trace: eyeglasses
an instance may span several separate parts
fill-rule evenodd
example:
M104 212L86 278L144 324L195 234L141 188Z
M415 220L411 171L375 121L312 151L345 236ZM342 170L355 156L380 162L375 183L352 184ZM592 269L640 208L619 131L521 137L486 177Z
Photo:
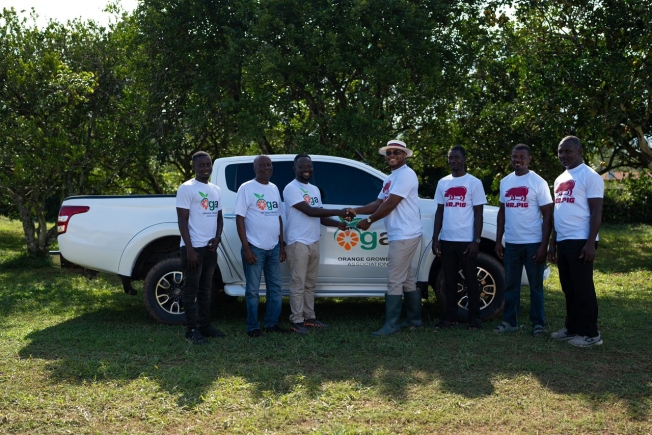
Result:
M393 150L387 150L386 152L386 156L390 156L393 155L397 156L400 155L405 152L401 150L397 150L395 149Z

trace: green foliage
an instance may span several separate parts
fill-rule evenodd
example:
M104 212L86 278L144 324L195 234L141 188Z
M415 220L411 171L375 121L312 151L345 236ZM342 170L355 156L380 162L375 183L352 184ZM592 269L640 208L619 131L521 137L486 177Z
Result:
M630 175L621 182L611 181L606 181L603 214L603 221L611 223L647 223L652 222L652 176L648 175L634 176Z
M434 2L422 0L348 0L344 1L240 0L233 2L186 0L142 0L133 16L111 7L117 19L106 30L91 22L51 23L42 29L3 9L0 30L0 212L22 219L29 253L44 255L55 234L44 224L66 195L94 193L171 193L192 174L189 156L201 149L216 157L245 154L310 152L351 157L386 170L377 149L391 138L400 137L416 152L410 163L419 176L421 194L432 197L437 180L447 173L446 152L452 145L463 144L468 152L467 171L481 178L491 199L497 191L497 181L509 171L509 152L516 143L525 142L532 148L531 169L551 181L561 172L555 151L561 137L574 133L584 141L584 157L600 174L617 167L652 168L650 146L652 60L652 0L539 0Z
M652 45L652 0L586 0L575 2L563 0L521 1L510 2L513 8L510 16L497 17L497 9L488 8L485 12L486 24L496 29L477 41L480 52L461 106L462 126L471 143L470 152L497 173L508 167L509 148L522 141L531 146L534 158L532 168L548 180L557 175L556 147L562 137L573 134L583 139L586 162L596 162L595 169L602 173L617 167L652 168L652 151L646 138L650 138L652 121L650 84L652 80L652 59L649 49Z

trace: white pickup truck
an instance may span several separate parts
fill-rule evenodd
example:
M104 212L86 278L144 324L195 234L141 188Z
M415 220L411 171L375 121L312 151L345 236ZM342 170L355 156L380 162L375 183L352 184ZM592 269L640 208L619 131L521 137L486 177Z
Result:
M146 308L157 321L170 324L184 323L185 318L181 298L183 279L179 254L179 235L174 195L137 195L133 196L76 196L65 199L59 212L58 237L59 251L52 253L62 266L117 274L121 277L126 293L136 294L131 283L135 280L144 280L143 297ZM320 297L381 297L386 291L388 241L384 226L379 220L367 231L352 229L344 231L331 227L323 227L320 243L321 258L316 294ZM237 189L243 182L253 178L253 156L218 158L214 163L211 181L222 188L223 201L224 231L218 254L218 265L214 278L214 295L244 296L245 286L241 255L241 245L236 229L234 209ZM361 206L374 200L381 189L385 174L363 163L339 157L313 155L314 173L312 183L320 188L325 209ZM484 319L495 317L503 310L504 268L494 254L497 208L485 205L477 278L481 285L481 312ZM431 245L435 205L432 199L420 199L419 203L424 232L421 245L413 258L412 265L423 296L427 298L429 286L433 288L439 305L444 308L443 276L438 259L432 254ZM295 177L292 168L294 155L271 155L275 171L271 180L281 191ZM460 272L458 288L459 317L463 320L468 312L464 277ZM288 294L289 272L283 262L284 293Z

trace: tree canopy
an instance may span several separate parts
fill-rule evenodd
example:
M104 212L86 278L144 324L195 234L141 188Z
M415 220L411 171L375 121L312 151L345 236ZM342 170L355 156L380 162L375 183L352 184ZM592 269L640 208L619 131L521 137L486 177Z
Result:
M214 157L263 153L325 153L360 159L384 169L378 150L389 138L403 138L416 153L411 163L420 177L423 195L431 195L437 179L446 173L446 151L455 143L467 147L469 171L482 178L489 190L509 170L509 152L516 143L529 143L534 153L533 168L550 181L561 171L555 151L560 138L571 133L583 139L585 161L601 173L618 168L652 169L650 101L652 85L652 0L513 0L436 2L421 0L239 0L235 2L186 0L142 0L133 14L115 12L115 22L106 29L90 21L51 22L43 28L5 8L0 18L0 201L23 221L29 253L44 254L56 233L46 227L52 206L68 195L96 193L173 193L179 182L192 176L190 155L202 149Z

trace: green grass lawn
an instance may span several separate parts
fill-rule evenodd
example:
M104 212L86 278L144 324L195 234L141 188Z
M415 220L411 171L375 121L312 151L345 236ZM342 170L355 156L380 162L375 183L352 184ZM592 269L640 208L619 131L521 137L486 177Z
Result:
M144 309L141 298L125 294L117 278L103 274L93 281L25 258L19 223L0 218L0 433L269 433L387 434L462 433L652 433L652 226L605 226L602 230L595 275L600 307L600 325L604 346L582 349L548 339L531 337L531 326L507 336L490 332L495 320L476 333L463 329L435 332L436 308L433 299L424 302L425 329L372 339L369 332L380 327L385 308L381 299L317 300L318 316L332 327L306 335L269 335L253 340L245 335L245 307L242 299L220 306L214 322L229 335L206 346L191 346L183 339L184 328L156 324ZM564 302L555 267L545 284L549 331L563 326ZM523 292L521 323L527 323L528 291ZM286 300L281 317L286 320L290 310Z

